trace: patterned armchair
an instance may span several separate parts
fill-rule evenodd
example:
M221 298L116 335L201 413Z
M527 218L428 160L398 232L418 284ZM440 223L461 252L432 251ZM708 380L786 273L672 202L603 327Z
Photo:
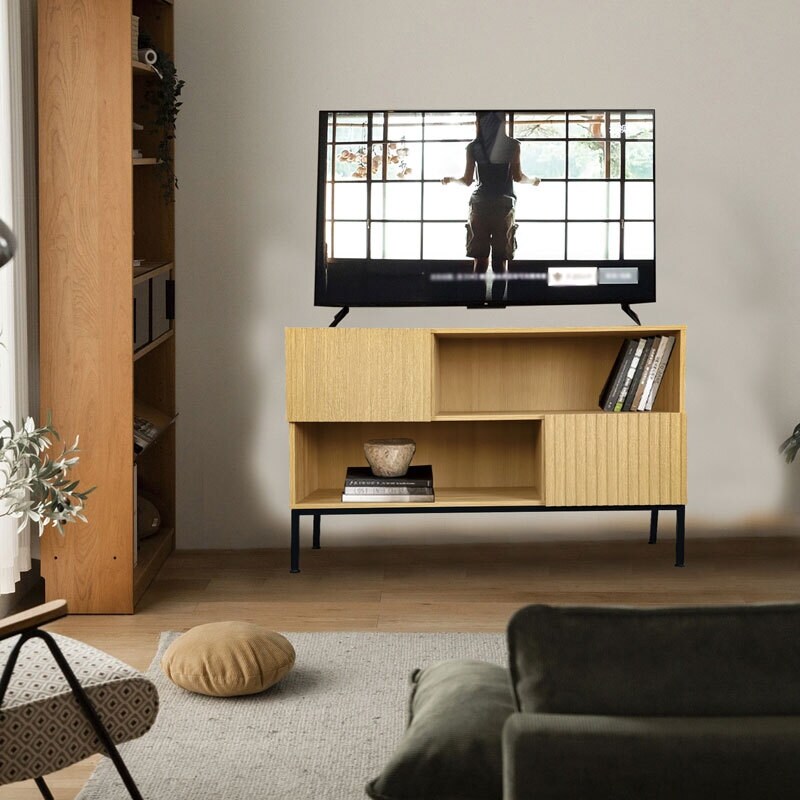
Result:
M158 696L154 684L131 667L94 648L73 639L41 630L40 626L67 615L67 603L59 599L0 621L0 785L33 778L44 799L53 798L43 776L97 753L103 753L111 758L132 798L141 800L141 795L115 745L139 737L150 729L158 713Z

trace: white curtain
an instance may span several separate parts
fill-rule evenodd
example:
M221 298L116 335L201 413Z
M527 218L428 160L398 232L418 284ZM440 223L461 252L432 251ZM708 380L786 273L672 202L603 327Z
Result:
M0 413L0 419L13 421L17 425L29 412L27 310L27 254L25 228L25 150L31 150L23 135L23 44L20 0L0 0L0 216L15 232L18 243L17 256L0 271ZM13 592L21 573L31 568L30 537L28 527L18 533L18 521L0 515L0 594Z

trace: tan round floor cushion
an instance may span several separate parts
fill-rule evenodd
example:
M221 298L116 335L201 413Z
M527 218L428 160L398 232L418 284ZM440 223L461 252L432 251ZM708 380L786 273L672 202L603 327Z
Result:
M250 623L230 621L205 624L194 627L170 644L161 660L161 668L170 680L186 690L206 695L223 697L252 694L263 691L276 683L290 671L295 661L295 649L284 636Z

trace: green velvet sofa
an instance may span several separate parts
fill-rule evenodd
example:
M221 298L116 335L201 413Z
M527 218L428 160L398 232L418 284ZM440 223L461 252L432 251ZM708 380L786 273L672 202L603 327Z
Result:
M517 612L508 625L509 668L478 662L439 662L413 675L409 725L400 747L376 779L367 784L367 794L376 800L690 800L784 798L800 796L800 604L723 607L626 608L529 606Z

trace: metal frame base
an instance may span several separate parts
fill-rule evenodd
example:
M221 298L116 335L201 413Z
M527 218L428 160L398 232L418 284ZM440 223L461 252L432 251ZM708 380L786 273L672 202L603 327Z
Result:
M78 680L56 642L50 634L40 629L28 629L19 634L19 639L12 649L0 680L0 708L1 708L21 649L28 640L38 638L44 641L68 683L72 692L107 754L114 764L128 792L133 800L144 800L111 737L88 696ZM33 779L45 800L53 800L53 796L42 776Z
M349 508L335 507L291 510L290 573L299 573L300 533L300 516L313 516L312 549L321 549L321 516L327 515L384 514L433 513L495 513L528 512L602 511L651 511L649 544L657 544L659 510L674 510L676 514L675 567L685 567L685 505L638 505L557 507L549 506L494 506L490 507L460 506L451 506L430 507L427 503L414 506L395 508Z

